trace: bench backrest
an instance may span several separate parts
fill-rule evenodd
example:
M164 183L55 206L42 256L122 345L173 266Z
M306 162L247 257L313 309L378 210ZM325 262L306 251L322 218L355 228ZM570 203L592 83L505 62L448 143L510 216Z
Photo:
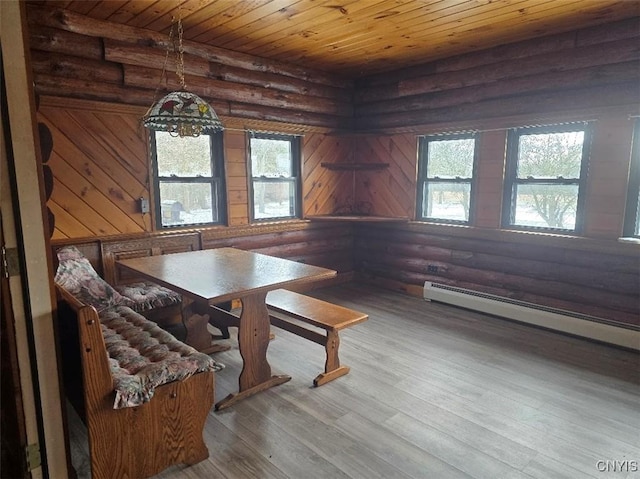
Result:
M175 234L126 240L102 241L101 245L102 259L105 279L112 285L120 285L143 281L134 275L120 270L115 263L120 260L140 257L160 255L180 252L193 251L201 249L200 235L197 231L192 233Z
M117 305L131 305L131 301L121 295L97 273L87 258L74 246L65 246L56 251L58 265L54 280L59 287L63 288L80 301L95 308L99 311Z

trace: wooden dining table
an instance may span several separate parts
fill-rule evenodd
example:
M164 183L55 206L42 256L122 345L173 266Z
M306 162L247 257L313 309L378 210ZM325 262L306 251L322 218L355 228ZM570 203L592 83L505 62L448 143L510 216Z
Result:
M216 404L216 410L224 409L247 397L290 380L289 375L272 375L267 358L267 351L270 338L270 321L266 301L267 293L272 290L297 286L303 283L328 279L336 275L337 271L276 257L233 248L218 248L128 259L117 261L118 266L175 291L201 305L212 307L217 303L238 299L242 305L238 326L238 344L243 363L243 367L239 377L239 392L231 394Z

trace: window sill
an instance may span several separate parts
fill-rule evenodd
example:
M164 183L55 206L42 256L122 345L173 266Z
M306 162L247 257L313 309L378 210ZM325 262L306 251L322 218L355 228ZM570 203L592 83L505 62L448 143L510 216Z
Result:
M411 231L446 236L483 240L518 243L523 245L531 245L575 249L589 252L619 254L633 256L637 256L640 238L621 238L617 240L610 240L546 232L528 231L509 229L498 229L478 227L474 226L433 223L421 221L409 221L406 228Z
M621 237L617 239L619 243L639 244L640 244L640 238L634 237Z
M335 221L368 222L409 222L409 217L392 217L369 215L359 215L355 214L345 215L333 215L330 214L326 215L317 215L307 216L307 219L311 221Z

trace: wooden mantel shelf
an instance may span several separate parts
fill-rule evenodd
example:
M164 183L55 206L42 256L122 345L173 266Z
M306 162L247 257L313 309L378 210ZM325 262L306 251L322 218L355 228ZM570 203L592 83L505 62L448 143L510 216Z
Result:
M323 167L332 170L374 170L387 168L389 165L389 163L376 162L372 163L352 162L338 163L334 163L322 162L321 165Z
M307 216L307 219L311 221L338 221L361 222L409 222L409 217L390 217L384 216L362 215L353 214L345 215L332 215L319 215Z

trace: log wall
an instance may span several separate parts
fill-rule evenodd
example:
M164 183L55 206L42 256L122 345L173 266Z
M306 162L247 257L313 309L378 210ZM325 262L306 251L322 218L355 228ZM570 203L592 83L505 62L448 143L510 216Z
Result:
M225 247L234 247L337 270L341 275L340 281L350 278L354 268L353 257L353 249L354 233L351 224L314 223L301 221L256 225L180 230L181 233L197 232L200 236L201 248L206 249ZM103 268L100 245L103 240L124 242L142 237L161 236L168 233L153 232L142 234L131 234L104 236L96 236L88 238L59 238L52 241L53 251L62 246L74 245L86 256L99 274L103 275Z
M507 127L479 133L475 191L470 223L467 227L412 221L406 225L357 224L355 241L356 267L361 279L421 296L424 281L432 281L596 316L609 320L640 326L640 245L619 242L623 226L634 125L636 121L623 114L610 114L594 117L586 190L584 229L572 235L555 235L501 229L501 218L506 150ZM416 189L415 160L409 163L408 158L417 158L418 137L414 133L358 138L359 161L385 161L390 167L381 170L357 172L357 190L360 199L372 201L378 214L415 218ZM427 273L430 265L437 266L437 274ZM406 144L405 150L396 146Z
M428 281L455 286L590 315L630 325L640 326L640 259L636 245L622 245L618 247L595 240L571 238L546 238L506 232L497 235L492 231L485 232L422 224L389 227L375 224L363 225L356 226L356 268L361 279L421 296L424 282ZM430 265L437 268L437 272L427 272Z
M640 17L608 24L506 45L482 51L441 60L389 74L371 76L357 81L355 93L355 122L360 130L387 130L447 123L455 123L459 126L486 125L488 119L527 115L529 122L539 115L560 114L577 110L589 111L618 107L635 113L639 101L637 87L640 75Z
M215 229L201 230L202 248L235 247L305 263L330 268L342 273L348 273L353 271L353 230L351 225L347 223L336 224L324 223L297 222L266 225L254 225L243 228Z
M105 101L150 107L152 103L166 93L180 88L175 71L175 61L173 52L165 62L170 37L153 31L90 18L67 10L32 4L27 6L33 71L37 94ZM210 102L219 116L274 121L339 129L350 128L353 110L351 103L353 82L333 75L279 62L266 62L262 59L190 41L184 41L184 63L187 88Z
M461 227L414 222L404 225L357 224L356 233L356 267L362 279L421 296L423 283L428 280L583 313L638 326L640 302L640 251L638 245L619 243L623 224L635 117L640 111L640 99L637 86L640 80L640 24L638 18L518 43L357 80L355 94L355 124L362 130L372 132L356 137L354 162L389 162L388 169L357 172L356 187L358 201L372 201L375 213L415 218L418 135L471 130L479 132L474 206L470 225ZM590 121L593 132L587 177L584 228L573 236L551 235L502 230L501 223L506 146L508 128L537 124L551 124L568 121ZM437 266L437 274L427 273L428 265Z
M491 49L357 81L354 103L350 101L351 84L327 75L190 43L186 45L187 84L208 99L225 120L225 165L229 226L201 229L204 247L237 246L346 271L357 269L363 279L418 295L427 279L637 324L640 268L638 244L619 244L624 212L634 120L628 115L640 112L637 85L640 78L637 18L602 26ZM114 26L60 10L29 5L29 20L36 91L45 96L37 115L52 131L54 147L50 162L55 184L49 205L56 216L54 238L59 242L95 238L153 234L152 219L137 212L136 199L150 196L147 142L140 120L153 98L167 38L149 31ZM284 222L280 225L249 225L246 128L303 134L303 209L305 217L360 209L372 215L415 218L418 135L472 129L480 131L474 217L470 226L460 227L412 222L405 225L379 225ZM594 121L584 227L579 236L546 235L502 230L500 225L506 137L510 127L566 121ZM389 164L385 168L329 169L322 163ZM428 264L438 265L438 275L427 275Z

